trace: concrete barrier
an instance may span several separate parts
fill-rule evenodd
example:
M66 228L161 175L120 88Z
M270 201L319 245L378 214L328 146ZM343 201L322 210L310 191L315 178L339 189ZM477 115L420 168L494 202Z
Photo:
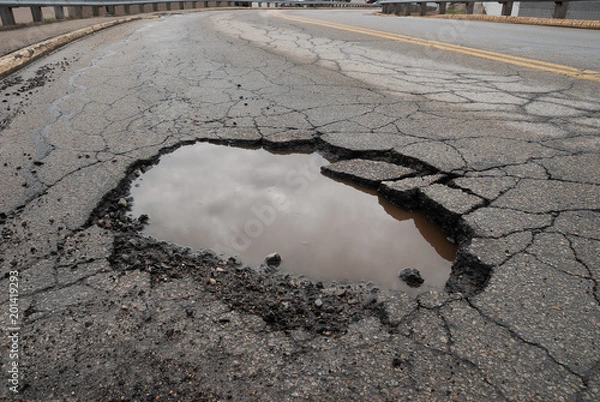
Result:
M439 14L445 14L447 9L446 4L464 4L466 9L466 14L473 14L475 2L479 4L480 0L441 1L399 0L384 0L380 2L383 14L410 15L415 12L422 16L426 16L428 4L437 4L436 8ZM555 5L552 17L558 19L563 19L567 18L568 11L570 2L579 1L591 2L600 4L600 0L518 0L521 2L554 2ZM502 16L511 16L513 5L513 1L505 0L497 0L502 6Z
M566 27L588 29L600 29L600 20L575 20L567 19L545 18L530 17L508 16L475 15L463 15L455 14L453 15L447 14L445 15L438 15L428 16L432 18L457 19L462 20L471 20L486 21L502 23L524 24L533 25L557 26Z
M249 7L256 3L260 8L264 4L275 7L290 6L317 7L374 7L373 5L340 1L308 0L262 0L253 2L249 1L214 0L191 1L169 0L157 1L153 0L20 0L0 0L0 19L3 25L14 25L18 23L23 23L23 10L28 8L32 19L26 22L43 22L44 18L50 19L53 14L56 20L72 17L79 18L108 15L128 15L137 13L182 10L192 8L207 8L213 5L217 7L231 7L236 6ZM18 14L19 18L15 18Z

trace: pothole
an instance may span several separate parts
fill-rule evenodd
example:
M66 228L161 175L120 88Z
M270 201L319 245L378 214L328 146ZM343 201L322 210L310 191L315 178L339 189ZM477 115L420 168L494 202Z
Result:
M151 218L144 229L145 235L195 249L210 249L226 255L237 255L247 266L258 267L270 253L277 253L283 258L279 270L303 276L313 281L372 282L380 287L403 290L414 294L428 289L442 290L450 274L452 262L456 255L456 248L441 230L420 214L403 211L373 192L330 179L320 174L320 168L329 162L319 154L275 153L260 149L246 149L204 143L182 147L162 157L157 165L147 170L132 183L131 194L133 201L131 214L135 217L147 215ZM416 291L398 278L398 271L408 267L418 268L425 283Z

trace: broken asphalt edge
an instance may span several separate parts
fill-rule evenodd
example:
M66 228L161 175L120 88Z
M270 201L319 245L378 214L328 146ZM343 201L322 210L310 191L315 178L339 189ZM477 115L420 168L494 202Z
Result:
M126 215L130 210L128 206L118 206L118 200L129 197L132 183L138 177L139 173L157 164L162 156L169 154L182 147L199 143L206 143L250 149L258 147L270 150L293 152L317 152L328 156L330 163L362 158L369 154L372 161L386 161L386 152L358 151L350 155L339 152L337 147L331 145L317 137L312 140L309 146L304 142L291 141L272 147L265 137L257 138L212 137L208 136L182 141L160 149L152 156L132 162L127 168L123 177L115 187L103 195L90 214L82 229L86 229L108 218L110 213L118 215L126 222L123 235L135 233L136 236L145 237L140 233L143 226L139 226ZM470 252L468 247L474 236L473 230L461 217L453 216L443 204L432 200L425 202L421 189L415 188L410 202L398 202L393 195L382 190L381 183L368 185L356 177L348 175L343 177L327 174L327 176L336 178L348 183L377 190L377 194L398 207L418 211L435 224L441 227L458 247L457 253L452 265L450 277L444 287L444 291L467 298L476 295L484 290L491 276L494 267ZM392 165L416 169L412 177L430 174L430 170L421 171L422 165L410 163L406 164L390 161ZM439 176L434 182L439 183L450 181L453 176L451 172L441 172L436 170ZM111 230L116 234L123 231L117 226L112 228L99 224L103 228ZM119 260L113 255L112 262Z

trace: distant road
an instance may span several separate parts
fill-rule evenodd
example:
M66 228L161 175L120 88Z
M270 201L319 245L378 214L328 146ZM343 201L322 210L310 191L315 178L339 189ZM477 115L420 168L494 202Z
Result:
M320 11L316 13L309 11L282 12L283 15L317 20L327 24L341 24L383 32L414 37L504 54L564 65L579 69L600 70L600 31L556 27L492 23L488 22L407 17L384 17L373 15L371 11L353 10L345 12L333 11Z

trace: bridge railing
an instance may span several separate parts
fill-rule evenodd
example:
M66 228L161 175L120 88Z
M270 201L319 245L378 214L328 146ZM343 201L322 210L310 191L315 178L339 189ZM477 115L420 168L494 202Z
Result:
M91 15L96 16L103 14L114 15L116 6L123 6L125 15L137 12L132 6L136 6L139 13L150 11L159 12L159 4L163 4L168 12L174 8L182 10L186 8L186 4L192 8L209 7L209 2L217 7L228 6L250 6L254 3L261 7L265 5L269 7L295 6L302 7L375 7L369 4L340 1L310 0L256 0L252 1L218 0L183 1L178 0L0 0L0 17L3 25L16 25L13 8L24 7L30 7L33 22L43 22L42 7L53 7L55 18L60 21L65 18L64 6L72 8L72 13L76 18L80 18L84 15L83 8L91 8Z
M466 8L465 12L468 14L473 14L475 3L481 3L481 0L473 0L441 1L437 0L431 1L407 0L383 0L379 3L382 7L382 12L385 14L409 15L417 9L416 12L423 16L427 13L427 4L437 4L437 9L439 14L445 14L447 9L447 3L456 4L458 3L465 4ZM570 1L591 1L589 0L519 0L519 2L554 2L555 6L552 16L554 18L566 18ZM501 14L504 16L511 16L513 7L513 1L505 0L497 0L502 6L502 10Z

